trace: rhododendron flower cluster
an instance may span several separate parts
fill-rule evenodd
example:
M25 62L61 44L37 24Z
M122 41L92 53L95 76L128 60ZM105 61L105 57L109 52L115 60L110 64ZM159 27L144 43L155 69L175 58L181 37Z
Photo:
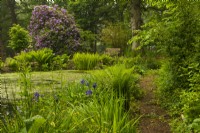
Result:
M80 40L80 36L79 31L76 26L75 23L73 16L69 14L68 13L65 9L61 8L60 8L56 5L52 7L45 5L41 5L39 6L35 6L34 10L33 10L31 19L29 27L30 34L32 37L34 42L34 46L37 50L38 49L45 47L51 48L54 52L58 54L62 54L67 52L69 54L76 50L80 46L79 42Z

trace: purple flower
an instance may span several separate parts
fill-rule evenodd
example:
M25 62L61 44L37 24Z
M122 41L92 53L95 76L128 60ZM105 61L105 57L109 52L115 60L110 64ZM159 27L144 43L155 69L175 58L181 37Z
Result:
M97 86L97 84L95 82L93 85L94 90Z
M75 20L74 19L71 15L67 13L66 9L62 8L59 8L58 5L51 7L45 5L41 5L35 7L32 13L32 16L30 22L29 28L28 28L31 34L32 39L35 41L35 44L38 49L40 48L47 47L52 48L55 53L62 53L63 48L69 47L69 50L65 52L69 52L69 54L71 54L76 51L70 48L72 47L70 46L74 46L78 48L80 45L80 33L75 24ZM59 45L59 48L55 47L56 45L62 43L62 45ZM37 35L40 39L33 38ZM52 41L56 39L54 38L59 38L58 41ZM51 40L51 44L50 46L48 40ZM46 39L41 39L41 38L45 38ZM64 31L68 31L67 33ZM68 42L71 41L70 43Z
M34 100L36 101L40 100L39 99L40 94L37 92L35 92L34 95Z
M66 13L66 10L62 8L61 11L64 13Z
M81 81L81 84L84 84L85 82L85 80L83 78Z
M84 85L85 84L87 86L89 86L89 82L85 81L87 80L82 79L80 83Z
M92 90L87 90L86 93L86 95L92 95Z
M35 92L34 95L35 98L39 98L39 96L40 96L38 92Z

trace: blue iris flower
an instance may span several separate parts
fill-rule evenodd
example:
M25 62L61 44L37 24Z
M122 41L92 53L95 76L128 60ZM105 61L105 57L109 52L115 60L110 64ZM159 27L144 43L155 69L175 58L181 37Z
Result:
M83 79L79 82L84 85L84 84L89 87L89 82Z
M95 82L93 85L94 90L97 86L97 84Z
M81 81L81 84L84 84L85 82L85 80L83 78Z
M37 92L35 92L34 94L34 98L37 102L39 99L40 94Z
M34 95L35 98L39 98L40 94L37 92L35 92Z
M87 90L86 93L86 95L92 95L92 91L91 90Z

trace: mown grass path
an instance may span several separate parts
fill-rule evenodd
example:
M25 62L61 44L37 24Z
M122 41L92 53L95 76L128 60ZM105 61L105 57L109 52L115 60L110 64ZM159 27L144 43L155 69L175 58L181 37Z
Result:
M170 133L170 128L168 123L169 121L169 116L166 112L165 110L164 110L157 104L155 94L156 85L155 85L154 81L156 77L156 74L154 73L151 73L144 75L141 79L140 83L140 87L144 90L145 93L143 98L139 101L140 111L140 113L142 116L139 123L139 132L142 133Z

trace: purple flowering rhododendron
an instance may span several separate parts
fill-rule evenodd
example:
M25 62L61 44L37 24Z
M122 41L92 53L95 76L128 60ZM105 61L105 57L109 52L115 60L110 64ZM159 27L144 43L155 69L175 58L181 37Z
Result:
M80 36L79 31L76 26L75 23L73 16L69 14L68 13L65 9L61 8L60 8L56 5L52 7L45 5L41 5L39 6L35 6L32 15L30 22L30 24L28 28L33 39L35 45L33 46L37 49L39 49L45 47L51 48L54 52L58 54L67 53L69 54L72 53L78 49L80 45L79 40L80 42Z

